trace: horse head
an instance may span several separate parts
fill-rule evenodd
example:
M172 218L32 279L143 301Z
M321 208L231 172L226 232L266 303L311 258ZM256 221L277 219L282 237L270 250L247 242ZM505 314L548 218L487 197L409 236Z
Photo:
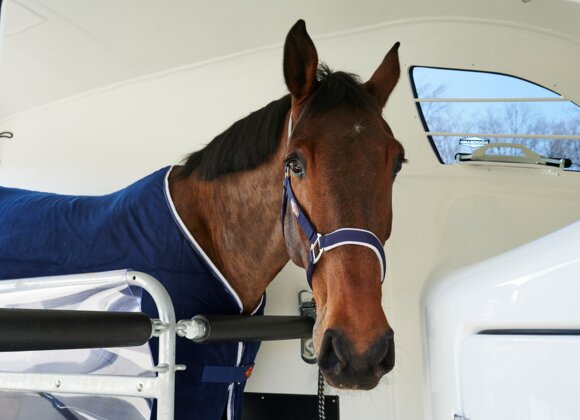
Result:
M284 48L284 78L291 95L291 107L287 117L286 146L284 166L286 173L282 223L287 250L292 262L311 271L309 275L317 307L317 319L314 329L314 342L319 366L328 382L335 387L353 389L370 389L376 386L381 377L392 369L395 361L393 332L381 306L381 285L385 271L382 247L390 235L392 220L392 185L404 159L404 151L382 116L382 110L399 77L398 43L391 49L371 78L363 84L355 76L341 72L332 72L318 62L318 54L303 21L298 21L288 33ZM343 240L334 240L331 247L328 233L342 231ZM326 246L320 240L328 239Z

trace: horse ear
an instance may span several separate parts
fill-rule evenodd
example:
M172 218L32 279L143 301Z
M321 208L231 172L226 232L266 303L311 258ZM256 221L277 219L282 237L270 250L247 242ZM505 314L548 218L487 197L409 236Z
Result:
M367 89L378 101L381 107L384 107L392 91L398 82L400 75L400 67L398 53L399 43L397 41L387 54L380 65L369 80L365 84Z
M318 57L316 49L312 40L306 30L306 26L304 20L298 20L291 29L287 35L284 47L284 53L283 68L286 85L294 98L298 102L308 97L315 87L316 81L316 75L318 64Z

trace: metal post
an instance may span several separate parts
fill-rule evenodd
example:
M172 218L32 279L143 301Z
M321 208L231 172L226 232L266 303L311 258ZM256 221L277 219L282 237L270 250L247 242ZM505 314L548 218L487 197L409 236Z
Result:
M184 369L183 365L176 367L175 360L176 336L176 321L174 309L170 296L160 282L153 277L144 273L132 271L126 271L127 281L129 285L137 286L148 292L153 299L158 309L159 317L163 325L159 333L159 346L158 365L155 369L157 373L156 389L157 401L157 418L160 420L173 420L174 416L175 386L175 371Z

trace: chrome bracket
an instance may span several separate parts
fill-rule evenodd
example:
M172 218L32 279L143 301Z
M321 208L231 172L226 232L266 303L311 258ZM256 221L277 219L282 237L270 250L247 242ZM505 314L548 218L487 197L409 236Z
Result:
M303 290L299 292L299 305L300 315L310 317L316 320L316 308L311 291ZM312 337L307 338L303 338L300 340L301 350L301 356L304 361L309 364L315 364L317 361Z

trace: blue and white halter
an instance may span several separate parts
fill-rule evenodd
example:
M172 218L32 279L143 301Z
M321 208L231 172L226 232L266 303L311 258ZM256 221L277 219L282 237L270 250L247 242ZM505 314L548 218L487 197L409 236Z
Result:
M300 206L298 201L293 192L291 185L291 177L289 171L289 164L285 165L285 176L283 184L283 189L281 213L282 230L284 233L284 222L289 198L291 210L303 232L310 242L310 249L308 255L307 280L310 287L312 288L312 277L315 265L320 259L324 253L343 245L355 245L364 246L374 251L381 265L381 282L384 281L386 274L386 260L383 245L375 234L368 230L353 228L341 228L327 234L323 234L319 233ZM287 142L290 142L292 130L292 117L290 114L289 118Z

